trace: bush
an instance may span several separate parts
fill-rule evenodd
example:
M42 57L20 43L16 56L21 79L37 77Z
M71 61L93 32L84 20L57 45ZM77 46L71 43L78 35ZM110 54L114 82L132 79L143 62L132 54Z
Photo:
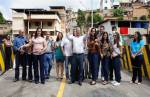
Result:
M144 15L140 17L140 20L147 20L147 17Z

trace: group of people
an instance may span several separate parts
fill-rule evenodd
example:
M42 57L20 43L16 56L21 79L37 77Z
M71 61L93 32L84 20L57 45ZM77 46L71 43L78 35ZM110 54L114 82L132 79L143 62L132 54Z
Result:
M19 81L19 67L22 66L22 80L27 80L31 82L34 81L37 85L40 81L42 85L45 84L45 79L49 79L51 70L53 65L56 61L55 68L56 66L56 76L57 80L64 78L64 70L65 72L65 76L69 84L72 84L78 81L78 84L81 86L84 79L87 78L91 78L90 85L95 85L99 77L99 71L101 71L101 77L103 85L109 84L109 81L116 86L120 85L121 79L121 62L122 50L123 48L120 34L117 31L117 27L112 27L112 32L106 32L104 26L99 26L99 32L97 32L96 28L90 28L82 34L79 26L75 28L72 33L67 30L66 34L63 38L63 33L59 32L57 34L56 42L52 39L49 32L47 32L43 36L42 28L38 27L35 33L28 37L24 35L24 31L19 30L19 35L14 39L13 44L9 41L5 39L5 45L8 50L12 45L15 53L15 60L16 64L15 71L15 77L14 82ZM142 74L141 70L143 62L143 52L142 50L144 46L144 42L140 33L140 32L136 31L133 40L130 44L132 58L133 72L133 76L131 82L136 84L136 79L138 75L138 84L142 83ZM28 80L27 77L27 64L28 66ZM34 71L34 77L32 72ZM115 76L115 78L112 77ZM9 58L11 57L6 57ZM54 61L55 58L55 62Z

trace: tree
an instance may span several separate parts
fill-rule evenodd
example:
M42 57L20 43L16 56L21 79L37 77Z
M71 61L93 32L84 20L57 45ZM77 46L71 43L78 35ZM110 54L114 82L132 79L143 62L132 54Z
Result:
M2 13L0 11L0 23L4 23L5 21L5 20Z
M96 24L103 21L103 17L96 13L94 13L93 16L93 23ZM91 20L92 16L90 14L87 18L87 25L91 24Z
M115 17L119 17L123 16L125 11L121 8L117 9L113 9L113 16Z
M86 18L85 20L85 15L84 11L83 11L79 9L78 12L78 16L76 22L77 20L77 24L79 27L83 27L84 26L86 21L85 22Z

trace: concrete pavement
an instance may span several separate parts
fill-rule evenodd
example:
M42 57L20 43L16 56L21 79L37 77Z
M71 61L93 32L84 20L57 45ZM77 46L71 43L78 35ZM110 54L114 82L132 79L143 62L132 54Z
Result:
M41 84L36 85L36 84L23 81L21 81L14 83L13 80L14 74L14 70L10 70L0 77L0 97L150 97L150 81L146 80L144 80L143 84L139 85L135 84L130 84L129 82L131 78L127 71L122 72L122 81L120 86L114 86L110 84L106 85L105 86L100 83L101 81L99 80L97 84L94 86L89 85L90 80L85 80L82 86L80 86L77 84L67 84L65 80L62 81L64 82L58 81L56 80L55 75L55 71L53 68L52 73L52 77L47 81L45 85Z

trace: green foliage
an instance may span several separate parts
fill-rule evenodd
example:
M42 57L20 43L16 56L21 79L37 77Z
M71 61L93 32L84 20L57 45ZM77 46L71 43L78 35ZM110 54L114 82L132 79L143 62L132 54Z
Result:
M93 23L95 24L103 21L103 17L96 13L94 13L93 16ZM87 24L90 24L91 22L91 20L92 16L90 14L87 18Z
M84 26L86 21L85 16L85 15L84 11L83 11L79 9L78 12L78 16L76 22L77 20L77 25L80 27Z
M123 20L123 16L119 16L121 17L118 17L118 20Z
M5 20L2 13L0 11L0 23L4 23L5 21Z
M147 17L144 15L140 17L140 20L147 20Z
M137 17L133 17L133 20L137 20L138 18Z
M113 16L115 17L119 17L123 16L125 11L121 8L117 9L113 9Z

